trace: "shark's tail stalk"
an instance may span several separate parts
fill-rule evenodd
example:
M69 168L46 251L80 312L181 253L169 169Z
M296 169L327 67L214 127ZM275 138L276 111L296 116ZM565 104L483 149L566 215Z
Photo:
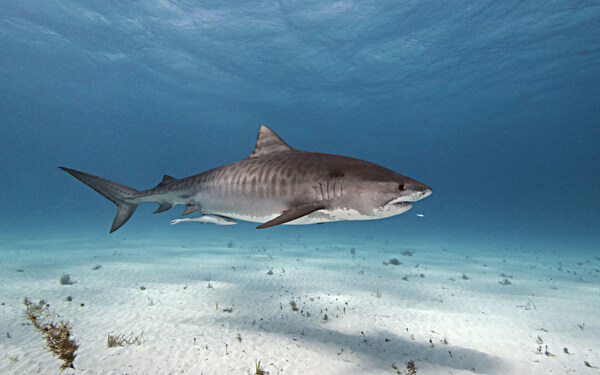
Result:
M110 230L110 234L120 228L133 214L140 203L133 198L139 197L140 192L134 189L119 183L100 177L64 167L58 167L87 185L117 205L118 210Z

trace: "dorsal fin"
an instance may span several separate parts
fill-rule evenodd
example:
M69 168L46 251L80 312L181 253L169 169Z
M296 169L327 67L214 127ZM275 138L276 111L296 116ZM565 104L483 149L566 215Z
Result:
M168 175L164 175L162 181L154 188L157 188L163 186L173 180L175 180L175 178L171 176Z
M263 156L269 154L282 152L294 150L290 146L285 143L278 135L266 126L262 125L259 131L257 138L256 144L254 150L248 158L254 158Z

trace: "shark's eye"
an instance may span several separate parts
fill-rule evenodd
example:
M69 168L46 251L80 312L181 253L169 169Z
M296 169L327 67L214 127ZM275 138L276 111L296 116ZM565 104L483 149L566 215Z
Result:
M405 185L404 184L400 184L399 186L399 190L402 191L406 190L405 189Z

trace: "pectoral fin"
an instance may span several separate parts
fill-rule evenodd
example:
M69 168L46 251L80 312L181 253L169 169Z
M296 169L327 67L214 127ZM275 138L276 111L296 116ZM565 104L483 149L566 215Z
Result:
M269 221L258 226L257 229L261 229L270 227L286 223L307 215L320 209L324 208L323 204L319 203L311 204L295 207L285 211L279 216Z

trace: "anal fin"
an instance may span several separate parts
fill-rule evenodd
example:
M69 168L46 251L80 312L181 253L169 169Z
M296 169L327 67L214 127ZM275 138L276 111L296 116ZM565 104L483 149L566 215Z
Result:
M307 215L320 209L323 209L324 207L322 203L312 203L314 204L309 204L292 208L283 212L281 215L269 221L258 226L257 229L261 229L270 227L286 223Z
M159 207L152 213L158 214L156 213L161 213L167 211L173 207L173 204L171 203L159 203Z

